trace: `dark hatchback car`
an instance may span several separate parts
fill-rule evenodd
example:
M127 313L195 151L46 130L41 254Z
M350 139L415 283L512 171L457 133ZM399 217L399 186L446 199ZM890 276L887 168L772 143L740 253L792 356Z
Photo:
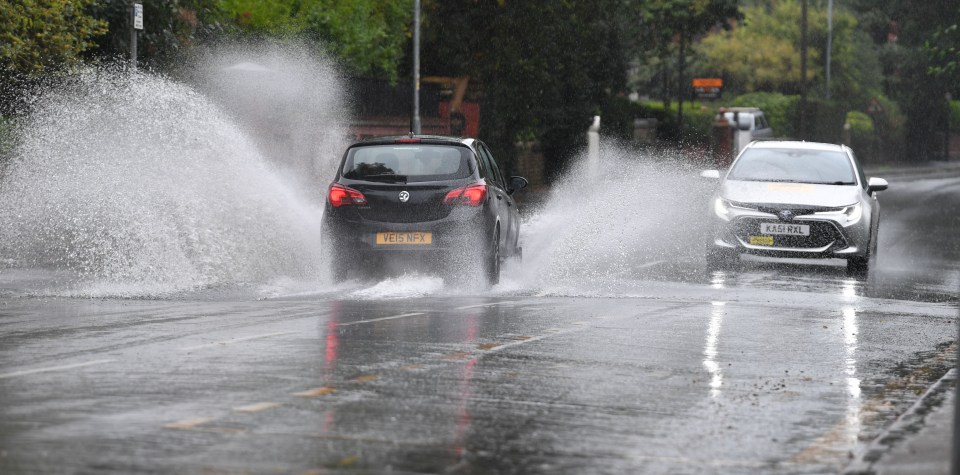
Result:
M508 257L521 257L518 208L512 194L529 183L522 177L505 178L486 145L476 139L415 135L368 139L354 144L346 150L334 181L329 187L323 223L324 242L335 278L344 278L352 273L371 274L386 264L416 267L427 265L451 277L470 281L480 277L488 286L499 282L501 264Z

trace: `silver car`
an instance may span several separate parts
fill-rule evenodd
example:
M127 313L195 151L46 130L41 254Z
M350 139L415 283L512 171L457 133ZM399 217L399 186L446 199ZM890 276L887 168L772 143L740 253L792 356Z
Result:
M761 141L750 144L739 154L722 180L712 201L711 212L713 226L706 252L708 269L723 268L737 261L742 253L778 257L842 258L847 260L847 268L851 273L866 274L871 260L876 254L880 207L875 192L887 189L888 185L885 179L866 177L853 151L844 145L791 141ZM708 178L722 178L719 170L707 170L700 174Z

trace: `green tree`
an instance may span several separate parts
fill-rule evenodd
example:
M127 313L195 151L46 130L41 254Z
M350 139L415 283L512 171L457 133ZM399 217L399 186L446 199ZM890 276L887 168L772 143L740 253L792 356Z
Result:
M138 32L138 62L148 67L164 69L181 57L181 53L202 41L223 33L226 16L220 6L219 0L157 0L153 1L131 0L103 0L92 4L91 10L93 15L106 21L110 31L96 40L96 48L89 51L88 56L107 59L128 58L130 49L131 13L134 2L143 4L144 29Z
M738 0L649 0L644 2L639 2L634 7L639 14L639 30L637 36L641 43L651 45L661 58L670 53L672 46L676 45L677 69L677 81L676 96L680 105L678 109L678 122L683 125L683 101L690 89L687 73L688 47L698 37L717 27L727 27L731 21L741 18Z
M798 0L781 0L768 5L744 7L744 22L727 32L719 32L707 36L697 48L704 54L706 71L726 75L728 91L735 94L763 91L799 94L801 84L800 51L801 34L798 19L802 13ZM879 56L866 33L858 29L855 14L843 8L835 7L833 18L830 94L846 103L861 105L879 90ZM808 11L808 55L807 80L812 92L826 96L826 50L828 35L826 5L815 1Z
M366 76L384 77L395 81L409 36L413 9L411 0L356 0L347 2L335 0L223 0L222 5L243 34L259 36L305 37L321 43L346 66L351 74Z
M851 0L851 7L863 20L863 28L881 51L880 60L883 73L883 88L887 95L901 106L907 118L905 122L905 140L910 146L910 152L901 158L909 160L927 160L942 156L945 130L949 114L945 93L960 94L960 83L957 76L951 74L952 49L960 47L952 26L960 23L960 7L955 0L932 0L921 2L906 0Z
M34 74L77 62L81 53L93 46L91 39L106 32L106 23L87 13L94 0L64 0L52 2L39 0L8 0L0 3L0 66L9 73Z
M424 22L423 72L428 75L471 76L472 81L482 84L481 134L499 156L508 161L518 140L538 139L543 146L548 168L554 172L562 168L566 159L581 143L592 116L598 113L605 98L625 91L626 62L625 27L630 17L622 1L616 0L548 2L450 0L424 2Z

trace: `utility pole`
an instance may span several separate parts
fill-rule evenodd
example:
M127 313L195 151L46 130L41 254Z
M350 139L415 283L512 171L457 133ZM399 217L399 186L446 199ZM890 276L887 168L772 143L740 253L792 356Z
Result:
M684 78L685 60L685 49L686 41L685 36L681 31L680 38L678 65L678 87L677 91L678 103L678 116L679 140L679 145L682 149L683 143L683 105L686 86Z
M807 48L808 16L808 0L801 0L802 11L801 12L801 49L800 53L801 57L800 100L800 105L798 130L799 138L806 139L807 85Z
M137 58L138 54L137 49L137 30L143 30L143 8L142 4L136 3L132 5L131 14L130 43L131 65L131 70L135 72L137 69Z
M419 108L420 76L420 16L421 4L420 0L414 0L413 51L413 100L412 111L411 132L414 134L421 134L421 120Z
M826 55L826 98L830 99L831 66L832 48L833 0L828 0L827 20L828 26L828 33Z

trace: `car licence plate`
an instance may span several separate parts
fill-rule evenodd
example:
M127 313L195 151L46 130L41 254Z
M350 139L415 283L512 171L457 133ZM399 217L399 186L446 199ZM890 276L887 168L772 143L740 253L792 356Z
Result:
M378 232L376 235L376 245L428 245L432 244L432 232Z
M760 233L766 235L780 235L803 236L809 236L810 232L810 225L780 223L761 223L760 228Z

